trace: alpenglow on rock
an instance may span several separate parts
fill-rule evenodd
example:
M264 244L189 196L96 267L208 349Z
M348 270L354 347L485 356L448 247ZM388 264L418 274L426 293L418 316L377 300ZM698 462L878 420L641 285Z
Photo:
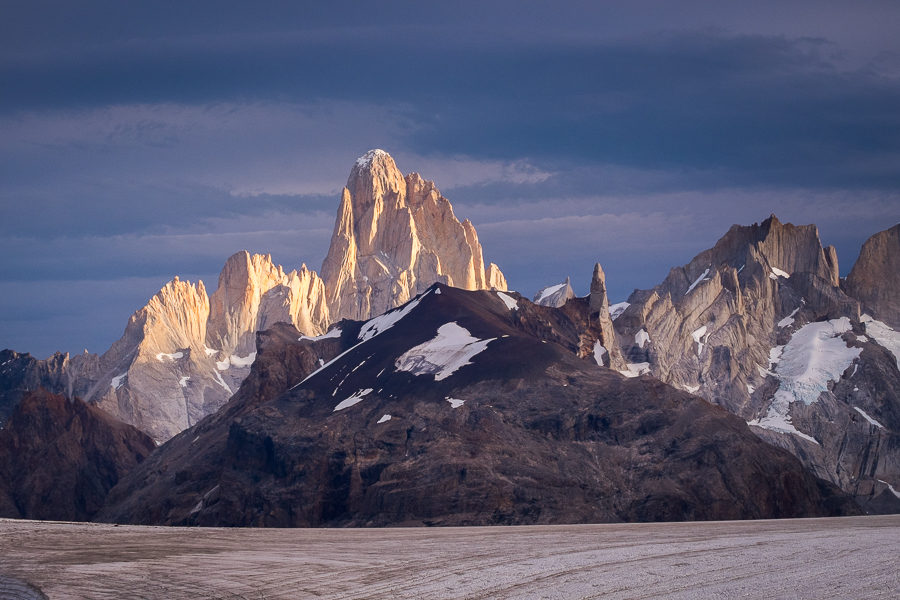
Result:
M475 229L469 221L458 222L449 201L415 172L403 178L388 153L374 149L356 161L342 195L334 235L321 277L303 264L299 270L287 272L267 255L254 255L242 250L229 258L220 274L216 291L208 296L203 282L193 284L174 278L130 318L124 334L104 355L58 356L44 362L10 352L0 379L7 389L0 390L0 424L13 409L25 391L42 387L69 397L78 396L163 442L223 406L246 378L256 355L256 334L278 323L289 323L305 336L323 335L330 324L346 317L362 320L380 315L437 282L469 289L506 289L506 281L496 264L485 265Z
M506 279L495 264L485 264L475 228L468 220L461 222L455 216L450 202L440 194L433 182L425 180L415 172L403 177L389 153L377 149L370 151L358 159L343 190L331 244L321 270L327 289L329 311L334 322L345 317L358 320L373 317L403 303L436 282L470 290L488 289L507 290Z

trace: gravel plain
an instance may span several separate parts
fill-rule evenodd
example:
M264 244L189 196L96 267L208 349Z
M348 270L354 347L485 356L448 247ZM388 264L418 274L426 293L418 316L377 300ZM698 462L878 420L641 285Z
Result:
M900 598L900 515L850 518L684 523L460 528L358 529L241 529L116 526L97 524L0 520L0 598L89 598L354 599L409 598L423 599L534 598L558 599L723 598Z

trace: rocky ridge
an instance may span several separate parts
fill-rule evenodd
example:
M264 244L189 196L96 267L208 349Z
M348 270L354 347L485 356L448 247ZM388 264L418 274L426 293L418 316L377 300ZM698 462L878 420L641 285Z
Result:
M686 266L673 268L663 283L649 290L636 290L613 322L631 376L645 371L654 377L702 397L746 419L761 437L796 454L808 468L858 497L865 504L900 510L900 501L887 484L900 482L900 374L890 348L895 347L900 337L885 324L861 313L859 300L842 291L834 248L821 246L815 226L784 225L773 216L761 223L746 227L734 226L714 247L699 254ZM898 273L880 272L887 286L897 285ZM855 280L872 279L871 267L861 267ZM882 250L860 254L864 261L868 255L885 256Z
M388 153L375 149L358 159L343 191L330 247L321 269L327 287L329 309L334 319L365 319L382 313L405 302L437 281L467 290L490 289L506 290L506 280L493 262L485 266L481 247L474 226L467 220L460 222L454 214L449 201L439 193L433 182L424 180L416 173L403 176Z
M83 521L88 520L100 509L110 488L122 477L156 448L153 440L142 432L77 399L72 400L40 390L27 394L17 406L6 427L0 430L0 517Z
M365 319L397 306L437 281L468 289L506 289L505 277L493 263L485 265L476 231L469 221L458 222L449 201L429 182L413 172L404 178L387 152L374 149L356 161L342 194L330 248L322 267L322 277L302 264L300 270L287 271L272 262L271 256L238 252L227 260L219 276L217 290L209 296L202 281L195 284L174 278L130 318L122 337L101 356L57 356L43 362L9 356L6 370L0 364L0 380L9 379L0 393L0 424L26 391L42 385L55 392L78 397L143 430L162 442L218 410L240 386L256 356L256 333L279 323L289 323L307 337L323 334L331 323L345 317Z
M795 458L758 440L741 419L651 378L627 378L575 354L591 301L577 298L560 308L537 306L512 293L461 290L437 283L402 307L365 322L342 321L331 335L299 340L287 325L260 335L259 355L247 380L226 408L172 439L113 489L99 520L151 524L262 526L464 525L745 518L852 514L859 509L837 489L805 472ZM266 381L277 381L275 387L259 388Z

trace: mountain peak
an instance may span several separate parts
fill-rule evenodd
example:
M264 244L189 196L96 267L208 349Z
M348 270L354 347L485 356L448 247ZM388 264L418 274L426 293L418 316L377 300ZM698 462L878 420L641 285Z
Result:
M377 148L370 150L356 160L355 166L361 169L372 168L373 163L390 161L392 163L394 162L390 154L383 150Z

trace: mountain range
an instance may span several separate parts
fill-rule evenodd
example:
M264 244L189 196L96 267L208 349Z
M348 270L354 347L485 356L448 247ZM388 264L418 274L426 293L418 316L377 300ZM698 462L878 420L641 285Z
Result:
M123 335L104 355L57 355L43 361L7 349L0 354L0 418L10 420L0 432L0 467L13 484L0 489L0 512L10 516L51 518L54 506L73 505L77 499L54 498L40 514L29 500L62 460L35 461L57 428L111 430L122 440L156 439L157 450L132 440L80 452L100 436L76 435L60 456L94 486L90 503L78 488L80 512L57 512L63 517L140 523L267 526L534 523L782 517L900 511L900 224L876 234L865 243L847 279L840 279L835 249L822 246L815 226L783 224L773 215L759 224L732 227L716 245L672 272L655 288L634 291L626 302L610 305L602 265L594 264L588 297L576 298L569 279L539 291L531 301L508 289L499 267L486 262L473 224L457 219L448 200L415 172L404 177L386 152L374 149L356 161L341 196L331 246L319 274L305 267L287 273L267 256L239 252L227 260L215 291L175 278L130 318ZM44 403L54 403L53 418L23 418ZM70 409L93 417L67 418L58 398L67 397ZM96 476L98 461L117 465Z

